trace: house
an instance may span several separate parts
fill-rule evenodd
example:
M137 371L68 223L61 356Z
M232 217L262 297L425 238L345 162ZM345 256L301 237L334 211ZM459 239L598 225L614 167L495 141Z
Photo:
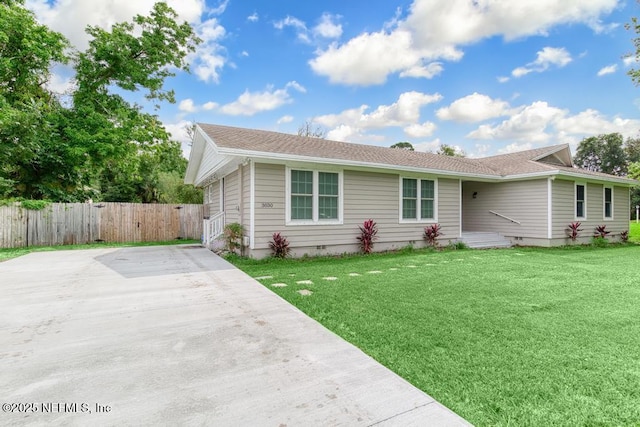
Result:
M359 224L370 218L377 222L379 231L374 250L397 249L411 244L421 247L424 226L439 223L442 230L441 243L462 240L471 232L498 233L515 245L555 246L568 243L567 226L574 221L582 222L581 242L589 242L596 225L606 225L614 239L629 227L630 187L638 183L630 179L574 168L568 144L557 145L514 153L477 159L449 157L435 154L341 142L274 132L205 124L197 124L185 181L205 189L205 243L210 246L221 233L224 224L240 222L245 228L245 254L258 258L270 255L269 242L274 232L279 232L289 239L293 256L353 252L358 251Z

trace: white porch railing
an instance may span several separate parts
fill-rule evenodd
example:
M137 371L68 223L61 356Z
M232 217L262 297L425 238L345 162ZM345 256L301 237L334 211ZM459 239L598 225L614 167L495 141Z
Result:
M497 216L512 222L517 224L520 225L521 225L520 221L518 221L516 220L491 210L489 212Z
M208 248L213 249L215 245L217 238L223 234L224 227L225 221L225 212L220 212L213 216L208 219L203 220L203 240L202 244Z

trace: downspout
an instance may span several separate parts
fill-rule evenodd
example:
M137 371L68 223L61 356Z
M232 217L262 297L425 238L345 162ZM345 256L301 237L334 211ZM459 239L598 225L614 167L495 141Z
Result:
M547 203L548 204L547 221L548 228L547 233L547 237L550 241L553 237L553 221L552 223L553 217L553 196L552 198L553 190L553 182L556 177L549 177L548 180L547 190L548 194Z

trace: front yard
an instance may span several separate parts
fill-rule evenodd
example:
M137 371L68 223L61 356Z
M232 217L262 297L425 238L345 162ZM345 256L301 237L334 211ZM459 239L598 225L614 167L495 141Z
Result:
M635 425L640 423L640 271L638 265L640 246L607 248L474 250L405 253L304 260L232 260L236 265L312 317L476 425ZM311 291L310 295L303 296L299 291Z

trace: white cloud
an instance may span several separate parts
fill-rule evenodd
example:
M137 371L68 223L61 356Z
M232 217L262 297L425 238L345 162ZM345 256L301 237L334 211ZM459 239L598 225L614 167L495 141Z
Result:
M547 31L556 25L581 23L596 28L600 23L600 17L611 12L617 5L617 0L522 0L515 1L464 0L413 0L408 15L403 21L399 12L380 32L365 32L341 44L334 43L326 49L318 51L316 57L310 61L310 65L317 74L327 76L331 82L352 85L368 85L384 83L389 74L406 72L425 63L445 60L454 61L462 57L461 47L472 44L489 37L501 36L507 41L532 35L546 35ZM544 52L539 60L558 65L559 58L552 58L554 52Z
M246 51L242 51L240 55L244 57L248 57L249 55L250 54Z
M189 158L191 139L185 129L193 123L185 120L181 120L175 123L164 123L165 128L171 135L173 140L180 142L182 148L184 158Z
M276 123L279 124L291 123L294 119L294 117L290 115L285 115L278 119Z
M517 78L533 72L543 72L549 69L553 65L561 68L569 64L572 60L571 56L565 48L544 47L541 51L537 51L537 59L523 67L518 67L512 71L512 76Z
M415 151L424 152L433 152L437 151L437 150L442 143L442 141L438 138L434 139L436 140L431 141L415 143L412 143L413 147L414 147Z
M501 83L505 83L509 81L510 79L509 77L503 76L498 76L497 79L498 82Z
M634 57L636 56L630 55L632 56L627 56L623 58L623 62L626 67L628 67L636 65L638 62L638 58Z
M195 112L197 109L192 99L188 98L181 101L180 102L178 107L180 111L190 113Z
M499 99L493 99L488 96L474 92L473 94L466 96L455 101L447 107L440 108L436 112L437 117L442 120L452 120L458 122L465 122L470 123L483 121L492 118L503 116L508 114L509 104Z
M335 21L339 20L340 16L336 16L326 13L324 13L320 19L320 22L313 28L313 32L315 36L319 36L325 38L331 39L335 39L339 38L342 34L342 28L341 24L336 23Z
M441 62L432 62L425 65L415 65L399 73L400 77L404 77L425 78L430 79L442 73L443 69L444 69Z
M512 109L510 117L496 125L483 124L466 136L469 138L487 140L510 140L516 142L509 149L522 149L522 144L562 143L567 142L575 145L578 140L586 136L608 133L618 132L627 137L635 137L640 127L640 120L630 119L625 119L618 117L608 118L596 110L590 109L571 115L569 111L551 106L544 102L539 101Z
M202 108L207 111L216 109L218 106L218 104L214 102L208 102L204 104L203 104Z
M301 42L310 43L310 39L308 34L308 30L305 23L299 19L288 15L287 17L279 21L274 22L274 27L279 30L282 30L286 27L291 27L295 29L297 37Z
M293 102L293 100L288 92L291 87L300 92L306 92L305 88L300 85L297 82L293 81L286 84L284 88L280 89L275 89L270 86L266 90L259 92L250 92L247 90L239 96L237 100L228 104L222 106L218 109L222 113L235 116L238 115L251 116L259 112L275 110L283 105Z
M513 143L506 146L502 148L498 149L498 153L501 154L507 154L522 151L530 150L534 148L532 143L528 142L524 143Z
M329 139L354 141L366 138L369 142L377 138L382 140L385 138L365 133L370 130L391 127L403 127L405 132L417 136L430 136L435 129L435 124L428 122L419 124L421 107L438 101L443 97L439 94L427 94L413 91L403 93L398 97L397 101L390 105L380 105L375 110L368 112L370 108L366 105L362 105L358 108L348 109L336 114L332 114L314 117L312 121L330 129L327 135Z
M219 82L219 70L222 69L226 62L226 58L223 53L225 49L218 43L226 34L225 29L218 22L217 18L211 18L195 27L198 35L203 41L198 47L195 53L190 57L194 72L200 79L206 82Z
M253 14L247 17L247 20L251 22L257 22L259 20L259 16L256 11Z
M346 110L338 114L325 115L313 118L315 122L328 127L337 127L346 125L359 130L389 127L390 126L407 126L417 123L420 117L420 108L425 105L439 101L443 97L439 94L426 94L414 91L406 92L401 94L396 102L390 105L380 105L375 110L370 113L364 113L370 108L366 105L363 105L358 108Z
M606 66L602 68L598 71L597 76L603 76L609 74L615 73L617 70L617 64L611 64L613 65Z
M437 127L435 123L429 122L425 122L421 124L412 124L408 126L403 129L405 134L411 137L416 138L421 138L431 136Z
M406 31L395 31L391 33L380 32L374 33L364 33L352 39L344 45L340 46L335 42L308 63L317 74L329 76L330 82L355 85L383 84L390 73L405 72L405 76L415 76L421 72L420 67L424 67L424 56L412 48L412 35ZM448 59L460 59L459 52L452 51L447 55ZM439 71L437 67L431 66L431 73Z

